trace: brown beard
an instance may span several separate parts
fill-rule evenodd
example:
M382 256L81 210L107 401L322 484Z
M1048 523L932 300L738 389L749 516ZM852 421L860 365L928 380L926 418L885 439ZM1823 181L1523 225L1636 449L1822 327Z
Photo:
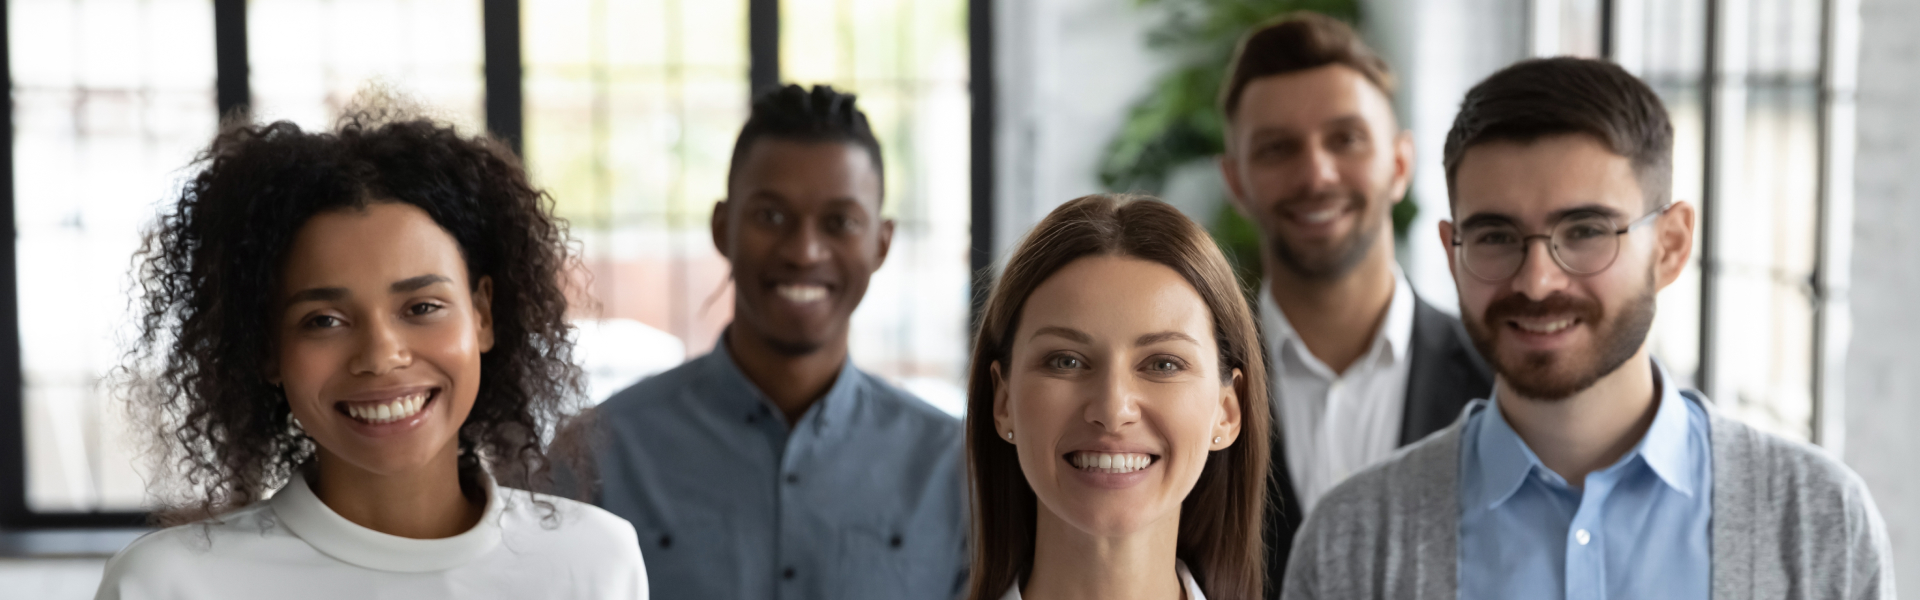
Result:
M1527 398L1548 401L1561 400L1587 389L1600 379L1614 372L1635 354L1644 343L1655 315L1655 297L1653 271L1649 268L1644 289L1623 305L1613 319L1603 319L1604 310L1597 301L1556 294L1536 303L1520 293L1510 294L1491 303L1479 319L1465 318L1463 322L1476 348L1513 391ZM1496 327L1503 327L1508 318L1565 315L1575 317L1592 328L1596 342L1593 348L1575 349L1561 353L1532 351L1509 357L1501 352Z
M1364 197L1358 192L1335 191L1330 194L1348 196L1350 209L1362 214L1354 230L1345 239L1335 242L1326 254L1311 257L1295 249L1277 234L1268 240L1272 257L1291 272L1305 280L1326 281L1341 279L1364 259L1383 229L1385 219L1370 213ZM1280 203L1278 209L1311 200L1307 198L1291 198ZM1389 204L1386 199L1380 198L1378 204Z

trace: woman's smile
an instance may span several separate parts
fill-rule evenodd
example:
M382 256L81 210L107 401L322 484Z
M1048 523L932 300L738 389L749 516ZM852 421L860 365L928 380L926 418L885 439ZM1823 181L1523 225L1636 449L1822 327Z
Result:
M1140 484L1159 471L1160 455L1140 452L1109 452L1078 451L1063 454L1062 458L1070 469L1070 479L1093 488L1112 490L1127 489Z
M335 402L333 412L349 421L351 430L368 437L384 437L412 431L431 417L442 388L437 386L413 386L408 388L363 394Z

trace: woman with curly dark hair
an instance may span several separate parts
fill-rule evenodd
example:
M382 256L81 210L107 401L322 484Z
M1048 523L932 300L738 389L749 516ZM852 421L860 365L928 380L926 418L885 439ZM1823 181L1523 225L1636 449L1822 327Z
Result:
M141 328L128 368L135 421L153 428L161 478L185 486L163 497L162 523L178 525L140 538L109 562L98 598L646 598L646 577L632 526L596 507L495 484L547 480L549 460L541 441L580 390L580 371L571 364L562 270L571 263L563 224L550 214L551 199L530 185L516 158L501 145L395 109L354 111L332 132L307 132L285 122L228 129L198 159L199 171L162 215L139 255Z

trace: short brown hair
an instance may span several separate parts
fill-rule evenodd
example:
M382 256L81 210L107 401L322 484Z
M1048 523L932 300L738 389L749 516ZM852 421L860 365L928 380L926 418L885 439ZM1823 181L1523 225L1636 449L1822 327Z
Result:
M1650 207L1665 206L1671 199L1673 128L1661 99L1643 82L1612 62L1591 59L1561 57L1520 61L1501 70L1469 89L1445 141L1443 159L1451 206L1457 172L1467 150L1474 146L1499 141L1527 143L1545 137L1569 133L1591 135L1616 154L1629 159Z
M1127 256L1165 265L1183 276L1210 308L1223 378L1238 369L1242 376L1235 389L1242 418L1241 435L1226 449L1210 453L1195 487L1182 502L1176 554L1192 571L1208 597L1229 600L1258 600L1262 592L1264 555L1261 537L1268 464L1270 419L1264 360L1254 318L1229 264L1205 230L1166 203L1146 197L1103 195L1081 197L1056 208L1029 233L1015 250L988 299L975 339L969 376L966 441L973 509L973 550L970 599L993 600L1031 573L1034 557L1037 497L1024 477L1015 448L1001 440L993 420L995 391L991 365L1008 360L1023 303L1043 282L1072 262L1094 256Z
M1239 42L1229 69L1229 75L1220 93L1220 102L1224 117L1232 121L1246 87L1255 79L1337 64L1354 69L1391 99L1396 85L1389 66L1348 24L1328 16L1308 11L1296 11L1255 28Z

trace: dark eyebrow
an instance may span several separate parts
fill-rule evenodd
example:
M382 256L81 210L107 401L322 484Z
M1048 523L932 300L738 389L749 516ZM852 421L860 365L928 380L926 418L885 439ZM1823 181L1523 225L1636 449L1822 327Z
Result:
M1324 125L1339 126L1356 126L1367 129L1371 129L1370 123L1362 116L1358 114L1350 113L1337 116L1324 121Z
M390 286L390 291L402 293L415 291L436 283L451 283L450 279L444 276L436 274L425 274L397 281Z
M762 188L755 190L749 195L745 199L749 201L767 202L782 205L787 204L787 199L782 195L777 192Z
M1136 339L1135 346L1145 346L1167 341L1178 340L1183 340L1197 345L1200 343L1191 336L1185 333L1176 331L1167 331L1143 335Z
M1091 336L1083 332L1069 328L1052 326L1038 328L1030 337L1029 340L1045 335L1052 335L1070 340L1079 343L1086 344L1090 344L1092 340Z
M348 289L339 287L330 287L326 288L310 288L290 295L284 305L291 306L302 302L323 301L335 301L343 299L349 295Z
M1458 228L1464 230L1500 226L1515 226L1515 220L1506 215L1494 213L1475 213L1460 221Z
M1561 209L1549 214L1547 222L1556 222L1570 215L1581 213L1594 213L1618 220L1623 216L1619 211L1610 206L1595 203Z
M1571 215L1585 213L1599 214L1617 220L1621 219L1621 213L1612 207L1602 204L1593 203L1556 210L1547 215L1547 223L1555 223ZM1518 226L1518 220L1506 215L1497 213L1475 213L1459 222L1458 228L1464 230L1497 226Z

